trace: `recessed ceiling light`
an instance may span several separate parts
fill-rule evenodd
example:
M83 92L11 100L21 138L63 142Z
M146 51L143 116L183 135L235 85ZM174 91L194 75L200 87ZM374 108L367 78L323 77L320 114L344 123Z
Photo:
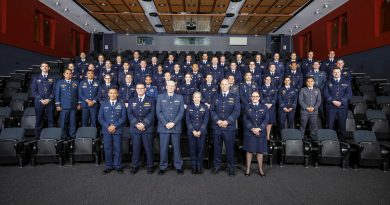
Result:
M69 10L69 8L65 7L64 10L66 12L70 11Z
M164 19L165 23L166 22L170 21L168 19Z
M298 28L299 27L296 23L294 26L294 28Z
M135 3L131 3L130 6L134 7L134 6L138 5Z
M127 27L126 30L129 30Z
M115 18L115 21L118 22L120 20L117 18Z
M162 3L160 4L158 4L158 6L163 7L166 5Z
M326 8L330 7L329 6L326 2L323 7Z
M61 6L61 3L58 1L56 1L55 5L57 6Z
M224 7L226 6L222 4L220 4L216 7L221 7L219 8Z
M241 23L243 23L243 20L238 21Z
M99 5L103 6L107 6L107 4L106 3L102 3Z
M315 10L314 14L319 14L321 12L318 10L319 9Z
M276 8L281 8L285 5L276 5Z
M140 19L141 22L144 22L144 19Z
M88 22L85 22L84 25L87 26L89 25Z
M129 35L129 33L124 34L127 35Z
M267 23L270 21L266 20L263 22Z

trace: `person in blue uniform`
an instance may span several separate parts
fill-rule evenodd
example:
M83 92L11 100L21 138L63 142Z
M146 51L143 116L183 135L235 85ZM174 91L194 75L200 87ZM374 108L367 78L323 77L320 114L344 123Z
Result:
M164 79L164 73L165 75L163 68L163 67L160 63L157 67L156 71L155 69L152 76L153 80L153 84L157 86L158 87L162 82L163 84L165 80Z
M298 96L298 89L295 88L291 86L291 79L288 75L284 80L284 85L279 91L278 99L279 107L279 121L280 129L285 129L286 127L286 119L287 121L287 128L294 128L295 120L296 109Z
M134 51L133 53L133 57L131 61L130 62L131 67L134 71L135 70L140 67L140 57L139 59L140 55L139 51Z
M103 103L102 102L107 100L108 98L108 93L109 89L116 86L111 83L111 76L110 74L106 74L104 77L104 83L99 86L99 91L98 97L99 103Z
M114 67L118 72L118 74L120 70L123 70L123 67L122 56L118 55L117 54L115 62L112 67Z
M165 93L166 91L166 82L171 81L171 76L170 72L165 72L164 77L164 81L158 84L158 91L161 95L161 93Z
M267 63L266 63L262 61L262 57L261 54L257 54L255 57L255 65L257 69L258 70L259 70L262 75L264 75L266 71L268 68L268 67ZM261 81L261 83L260 86L262 83Z
M184 104L185 108L192 103L192 97L195 91L196 92L198 90L196 86L192 81L192 79L191 74L187 73L189 74L185 74L184 83L178 86L177 93L183 96Z
M327 76L332 76L332 72L334 67L336 67L336 62L337 60L335 58L335 51L331 50L328 55L328 59L322 61L321 65L320 70L325 72Z
M147 67L151 70L152 70L153 75L155 70L156 71L159 64L158 60L156 56L154 56L151 58L151 62L150 65L149 63Z
M226 61L226 57L223 55L221 55L219 59L219 65L223 70L225 74L226 72L230 67L229 63Z
M314 52L313 51L309 51L307 54L307 58L302 60L301 66L301 70L304 77L307 77L307 75L312 69L313 64L315 60L313 59L314 55Z
M180 94L175 94L176 85L174 81L166 81L166 88L167 92L163 93L158 96L156 108L156 113L158 120L158 125L157 130L160 136L160 169L158 173L160 175L164 175L168 167L168 151L169 141L171 140L172 145L173 149L174 162L174 166L177 172L177 174L182 175L183 173L183 162L181 157L180 142L181 135L182 131L182 120L184 116L184 103L183 98Z
M326 113L327 124L329 129L333 129L336 119L338 123L338 128L340 132L339 136L340 140L344 141L346 136L346 121L348 110L348 102L352 96L351 86L348 80L342 77L341 70L337 67L333 69L333 76L326 84L324 90L324 94Z
M221 93L217 94L211 104L210 111L212 122L212 127L214 134L213 138L214 146L214 167L211 171L212 174L217 174L221 169L221 161L222 143L224 143L226 148L227 161L229 172L229 176L235 176L234 147L236 131L237 127L236 126L237 120L240 115L241 108L240 103L239 96L230 92L229 91L229 84L227 80L223 79L220 84L221 89Z
M175 64L176 64L174 60L175 60L175 58L173 54L169 54L168 56L168 60L164 63L164 72L173 72L174 70L173 68Z
M236 56L236 58L237 70L241 71L242 75L243 74L247 71L248 67L246 63L244 61L242 57L242 54L241 53L237 53ZM242 80L241 78L239 82L242 82Z
M209 107L203 103L201 103L201 97L202 99L201 93L197 91L193 95L193 101L186 109L186 121L189 146L191 161L192 170L191 171L192 174L202 174L203 170L203 165L204 151L205 141L207 137L207 130L209 118Z
M246 169L245 176L250 176L251 167L252 155L256 154L258 165L258 172L261 177L265 176L263 169L263 153L266 153L267 151L266 126L268 125L269 116L268 109L265 105L260 103L260 92L254 91L251 95L251 102L246 105L244 117L244 144L243 148L246 152Z
M79 81L83 80L88 70L89 63L88 63L86 59L86 55L85 52L81 52L80 55L80 60L75 63L75 70L76 76L77 76Z
M269 66L269 70L266 72L264 76L268 76L271 77L271 85L277 89L280 89L282 87L283 81L283 75L279 72L276 71L276 67L275 64L270 64Z
M285 62L285 73L290 73L291 69L291 65L292 63L296 63L297 67L296 72L297 70L297 72L302 74L301 69L301 64L298 58L296 53L294 52L293 51L290 55L290 59Z
M300 90L301 87L302 89L303 83L303 77L302 73L298 72L297 67L298 69L298 66L296 62L291 62L290 65L290 71L286 72L286 76L290 76L291 86L294 88L298 90Z
M204 77L203 73L199 72L199 68L197 64L194 63L192 66L192 70L193 71L189 72L192 76L193 81L197 87L198 88L200 88L200 86L204 81Z
M147 64L145 60L141 60L140 65L139 63L139 68L136 68L134 71L134 81L136 84L140 83L144 83L145 81L145 77L148 76L152 76L153 72L148 66L147 68Z
M245 78L243 83L240 84L240 99L242 107L243 109L250 101L250 97L252 93L252 92L257 91L259 90L259 86L252 80L252 73L250 72L246 72L245 75L244 79Z
M100 54L99 53L98 57L97 61L98 60L95 65L95 77L98 77L99 81L101 77L101 75L100 73L104 70L105 66L105 60L104 55Z
M112 65L110 60L106 60L104 69L100 71L101 78L100 81L102 83L106 82L105 81L105 77L108 73L111 77L111 83L115 85L117 85L118 82L117 75L118 74L117 71Z
M55 82L55 78L49 72L50 68L48 62L42 62L40 67L41 73L33 76L31 83L31 88L32 94L34 98L35 111L36 115L35 132L35 137L39 139L43 124L44 116L46 116L49 128L54 126L54 118L53 116L54 112Z
M224 73L223 69L218 66L218 59L217 57L213 57L212 60L212 62L210 66L206 67L205 73L204 73L205 75L210 74L214 77L213 78L214 84L218 84L224 77Z
M285 72L284 63L280 61L280 57L279 53L275 53L273 57L273 59L270 63L269 61L268 70L269 70L270 65L275 65L275 72L279 74L280 76L284 76Z
M118 86L120 87L127 83L126 82L125 78L127 74L132 74L130 75L134 76L134 74L130 67L130 64L127 62L125 62L121 68L121 69L118 70Z
M192 55L188 54L187 53L185 62L183 62L181 66L183 70L184 73L188 73L192 72L192 68L193 64Z
M124 103L125 103L125 106L128 107L128 101L133 98L136 94L136 91L134 83L133 83L131 74L127 74L125 79L126 83L122 86L119 89L119 95L118 99Z
M260 68L256 67L256 63L254 61L250 61L249 64L249 69L246 71L249 72L252 74L252 81L258 85L256 86L261 86L262 84L263 79L262 78L262 74Z
M209 107L207 108L210 108L213 96L215 96L218 92L218 85L214 84L213 83L212 75L210 74L209 73L206 77L206 82L200 85L200 91L202 95L202 103L203 103Z
M238 97L240 94L240 89L238 83L237 85L235 79L234 75L228 75L227 78L229 86L229 92L230 92L237 95Z
M115 169L119 174L123 174L123 170L121 166L121 136L125 125L126 119L126 109L124 104L118 100L118 92L115 86L109 89L108 93L109 99L101 103L98 116L98 120L102 127L103 141L104 146L105 162L105 168L102 173L107 174Z
M233 75L235 79L235 82L236 84L240 84L242 81L242 75L241 71L237 69L237 64L234 62L233 61L230 65L230 69L225 73L225 78L228 78L229 75Z
M278 96L278 89L271 85L272 80L270 76L266 76L264 80L264 84L260 89L261 94L262 98L261 99L261 103L265 105L269 110L269 119L267 127L266 126L267 132L267 140L270 140L272 125L276 123L276 104Z
M69 69L65 69L64 74L64 79L58 81L56 85L55 96L55 101L56 109L60 114L60 126L63 130L65 135L63 136L66 138L76 138L76 111L80 109L80 105L78 105L78 83L74 80L72 80L72 71Z
M340 69L341 77L345 79L349 84L351 84L352 78L351 72L352 72L350 68L344 67L345 63L344 64L344 60L340 59L336 61L336 67ZM330 79L335 76L332 75L328 77L330 78Z
M209 60L208 59L208 55L207 53L203 53L201 58L203 58L196 64L198 64L200 72L203 72L201 73L205 74L206 68L210 66L211 64Z
M153 147L152 149L153 141L154 124L155 114L155 99L147 96L146 93L146 89L144 84L140 83L136 85L136 89L137 95L133 98L129 100L129 105L127 111L128 115L128 119L130 123L130 131L131 135L133 152L132 159L132 166L131 173L134 174L139 170L141 154L141 141L145 150L146 158L147 174L153 174Z
M146 76L145 78L146 96L153 98L155 100L157 100L158 95L158 91L157 87L152 84L152 77L150 76Z
M301 89L299 93L299 103L301 107L300 113L301 115L301 119L300 128L302 135L303 136L304 136L306 129L307 124L309 123L310 125L310 136L312 140L315 135L316 135L317 129L318 109L321 103L321 91L317 88L314 87L314 79L311 77L307 77L306 82L306 86L308 87L301 88Z
M183 83L184 79L183 79L185 74L181 71L181 68L179 64L175 64L173 69L174 69L172 73L171 71L171 81L172 79L175 83L176 81L177 87L181 85Z
M90 70L88 70L87 75L87 79L84 80L80 82L78 90L79 104L81 104L82 112L82 126L88 126L89 122L92 127L96 127L97 123L96 124L97 119L98 109L98 103L99 85L98 81L94 78L94 71Z

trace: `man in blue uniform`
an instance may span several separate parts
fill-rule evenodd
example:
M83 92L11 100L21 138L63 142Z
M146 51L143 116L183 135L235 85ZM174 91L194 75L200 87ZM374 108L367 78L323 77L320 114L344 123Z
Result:
M304 77L307 77L307 75L312 69L312 68L314 61L313 56L314 58L314 53L313 51L309 51L307 54L307 58L302 61L301 67L302 73Z
M164 63L164 71L171 72L173 72L173 68L175 64L176 64L174 60L175 60L174 56L173 54L169 54L168 56L168 60Z
M340 69L341 75L342 79L343 78L350 84L352 80L352 77L351 72L352 72L350 68L344 67L344 65L345 65L343 60L342 59L338 59L336 63L336 67ZM333 76L329 76L329 79L333 78L331 77Z
M48 123L48 127L54 127L54 120L53 116L54 112L54 105L53 101L55 96L54 92L55 88L55 80L54 76L50 75L49 72L50 68L47 62L41 62L41 74L38 74L33 77L31 83L32 94L34 98L35 111L36 115L35 133L35 137L39 139L43 124L44 116L46 116Z
M141 60L139 67L134 69L134 81L136 84L140 83L144 83L145 81L145 77L148 76L152 76L153 72L148 66L147 68L147 64L145 60Z
M220 171L221 167L221 155L223 142L225 144L227 157L227 162L229 170L229 176L234 176L235 174L234 151L234 147L236 131L236 121L240 114L240 109L241 111L239 96L230 92L229 91L229 84L227 80L223 79L220 84L221 89L221 93L217 94L212 102L210 109L212 122L212 126L214 133L214 167L211 172L212 174L216 174Z
M86 59L86 55L85 52L81 52L80 55L80 60L75 63L75 72L79 79L78 80L80 81L84 79L84 77L86 74L87 73L89 64Z
M286 72L286 76L289 76L291 81L291 86L299 91L301 87L302 89L303 81L303 77L302 73L298 72L297 70L298 66L296 62L291 62L290 67L290 71L288 72Z
M186 55L186 59L185 61L181 66L185 74L186 73L192 72L192 67L193 63L192 60L192 56L189 54Z
M178 86L177 93L177 94L181 94L183 97L184 102L184 106L185 108L192 103L192 97L195 91L196 92L198 90L196 86L192 81L191 74L187 73L189 74L185 74L185 82Z
M56 85L55 98L56 110L60 113L60 126L63 130L65 134L64 137L69 138L76 138L76 111L80 109L80 105L78 105L78 83L74 80L72 80L72 71L69 69L65 69L64 74L64 79L58 81Z
M255 58L255 65L257 69L258 70L260 71L263 76L265 73L268 68L268 67L267 63L262 62L262 58L261 54L257 54Z
M193 71L189 72L192 76L193 81L197 87L198 89L200 86L204 81L204 77L203 73L199 72L199 67L198 65L194 63L192 66L192 70Z
M84 80L80 82L78 90L79 104L81 104L82 112L82 126L88 126L89 121L92 127L96 127L97 116L98 112L98 103L97 105L98 99L99 89L99 85L98 81L94 78L94 71L90 70L87 73L87 79Z
M223 69L218 66L218 59L217 57L213 57L211 66L206 67L205 75L204 76L208 75L206 74L211 74L213 77L214 84L218 84L224 77L224 73Z
M155 115L155 99L150 97L146 96L146 89L144 84L140 83L136 85L136 89L137 95L133 98L129 100L129 105L127 111L128 115L128 119L130 123L130 130L132 142L133 149L132 162L132 166L131 173L134 174L139 170L140 163L141 147L141 141L145 149L146 159L147 173L152 175L153 171L153 148L152 150L153 140L154 123Z
M269 67L269 71L265 73L264 78L264 80L266 76L269 76L271 79L271 84L274 88L279 89L282 87L283 82L283 78L281 73L276 70L276 65L274 64L270 64Z
M139 51L134 51L133 54L133 58L130 62L131 67L133 70L137 70L135 69L139 68L140 61L139 57L140 57Z
M98 57L98 61L95 65L95 76L98 77L99 81L101 77L101 74L100 76L101 71L103 71L105 67L105 59L103 55L101 54L99 54Z
M112 171L115 170L120 174L124 173L121 166L121 137L123 130L124 125L126 121L126 109L124 104L117 100L118 94L116 87L111 87L108 92L109 99L101 104L99 111L98 118L99 122L102 126L103 142L104 146L105 162L105 168L102 173L107 174Z
M135 86L133 83L131 74L127 74L125 78L126 83L122 86L120 87L119 91L119 95L118 99L125 103L125 106L128 107L128 101L135 96L136 92Z
M99 86L98 97L99 103L103 103L102 102L107 100L108 98L108 92L111 87L117 87L111 83L111 75L107 74L104 77L104 83Z
M155 100L157 100L158 95L158 91L157 87L152 84L152 77L150 76L146 76L145 79L146 92L146 96L153 98Z
M236 60L237 68L240 72L241 71L242 74L244 74L248 68L248 67L245 62L244 62L242 58L242 54L241 53L237 53L236 56ZM242 82L242 79L240 79L240 82Z
M275 53L273 57L273 61L269 62L268 66L268 70L271 64L275 65L275 72L280 74L280 76L284 76L285 71L284 64L284 63L280 61L280 57L279 53Z
M249 68L247 72L249 71L252 75L252 81L258 85L256 86L261 86L263 82L262 75L260 68L261 67L256 67L256 65L254 61L250 61L249 64Z
M348 110L348 101L352 96L351 86L347 79L341 78L341 72L339 68L333 68L333 76L326 84L324 90L324 96L326 103L325 105L326 109L326 114L327 124L329 129L333 129L335 121L338 120L338 127L340 131L340 140L344 141L346 134L346 121Z
M184 114L184 102L182 96L174 93L176 86L174 81L166 81L166 88L167 92L159 95L157 101L156 110L156 114L158 118L158 126L157 130L160 135L160 169L158 173L159 175L163 175L166 171L168 166L168 151L169 141L171 140L172 145L173 149L174 161L174 166L177 172L177 174L182 175L184 170L182 169L183 163L181 156L180 143L180 139L182 131L182 121Z
M336 67L335 51L331 50L328 55L328 59L327 59L322 62L320 70L325 72L327 76L331 76L333 75L332 72L334 67Z
M233 75L235 79L235 84L239 84L241 83L243 78L242 79L242 74L240 70L237 69L237 64L234 62L233 61L230 65L230 69L225 73L225 78L228 78L229 75Z
M301 112L300 110L301 118L301 122L300 129L303 136L306 130L307 123L309 122L310 126L310 136L312 140L315 135L316 135L317 129L318 109L321 103L321 93L319 89L314 87L314 79L311 77L307 77L306 82L307 87L301 88L300 92L299 93L299 103L301 107Z
M106 74L109 74L111 77L111 83L115 85L117 85L118 82L117 77L117 70L114 68L113 68L110 60L106 60L105 62L105 66L103 70L100 71L101 79L101 83L104 83L104 76L105 78Z
M244 108L250 101L251 97L250 97L253 92L259 90L259 86L252 80L252 76L251 72L246 72L245 75L245 80L244 82L240 84L240 89L239 94L240 92L240 97L242 108Z
M118 86L120 87L127 83L126 82L125 78L127 74L132 74L130 75L134 76L134 74L130 67L130 64L127 62L125 62L120 70L118 70Z
M202 98L202 103L204 103L210 108L213 96L214 96L217 94L218 90L218 85L214 84L213 83L212 75L210 74L209 73L206 77L206 82L200 85L200 91L203 97Z
M211 64L209 60L208 59L208 55L207 53L203 53L202 56L202 60L198 62L198 64L200 72L203 72L201 73L205 74L206 68L210 66Z
M287 76L284 80L284 85L279 91L278 99L279 105L279 121L280 129L285 129L286 127L286 119L287 121L287 128L294 128L295 120L296 109L298 96L298 89L295 88L291 86L291 77Z

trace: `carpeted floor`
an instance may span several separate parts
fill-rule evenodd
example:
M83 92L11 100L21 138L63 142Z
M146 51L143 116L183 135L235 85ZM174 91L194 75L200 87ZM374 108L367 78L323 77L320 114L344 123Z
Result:
M93 164L83 163L78 163L72 166L68 165L61 167L54 164L39 165L35 167L27 166L23 168L19 168L12 166L0 166L0 203L4 205L13 204L115 204L121 204L270 204L390 204L390 173L374 168L361 168L356 171L350 169L344 170L335 166L321 166L317 169L312 167L306 168L300 165L287 165L283 167L275 166L271 168L266 167L267 178L261 178L253 169L251 177L247 177L238 169L236 177L229 177L225 171L211 176L208 169L203 175L191 175L190 170L185 170L184 175L178 176L174 170L170 170L163 176L158 176L156 171L153 175L147 175L146 170L142 169L135 175L130 175L127 168L122 176L114 172L105 176L101 174L103 164L98 167Z

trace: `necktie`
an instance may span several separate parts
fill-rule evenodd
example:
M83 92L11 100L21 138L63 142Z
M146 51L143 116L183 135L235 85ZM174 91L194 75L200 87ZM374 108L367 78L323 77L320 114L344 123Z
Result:
M194 105L197 107L195 108L199 108L199 104Z
M142 102L142 98L139 98L139 102Z
M226 97L226 93L223 93L223 97L225 98Z
M211 86L211 84L206 84L209 86Z
M221 63L222 67L224 66L223 62L222 65Z
M90 86L92 82L91 80L88 81L89 83Z
M315 71L315 74L318 74L318 71Z
M113 102L111 102L111 106L114 106L115 103Z
M47 75L43 75L43 76L46 80L47 76Z
M169 100L171 101L172 100L172 96L169 96Z
M295 71L293 71L294 76L295 75Z
M215 66L212 68L216 69L218 67Z
M235 72L236 71L232 71L233 75Z
M70 84L70 80L66 80L67 83Z
M272 77L274 74L272 71L271 73Z

